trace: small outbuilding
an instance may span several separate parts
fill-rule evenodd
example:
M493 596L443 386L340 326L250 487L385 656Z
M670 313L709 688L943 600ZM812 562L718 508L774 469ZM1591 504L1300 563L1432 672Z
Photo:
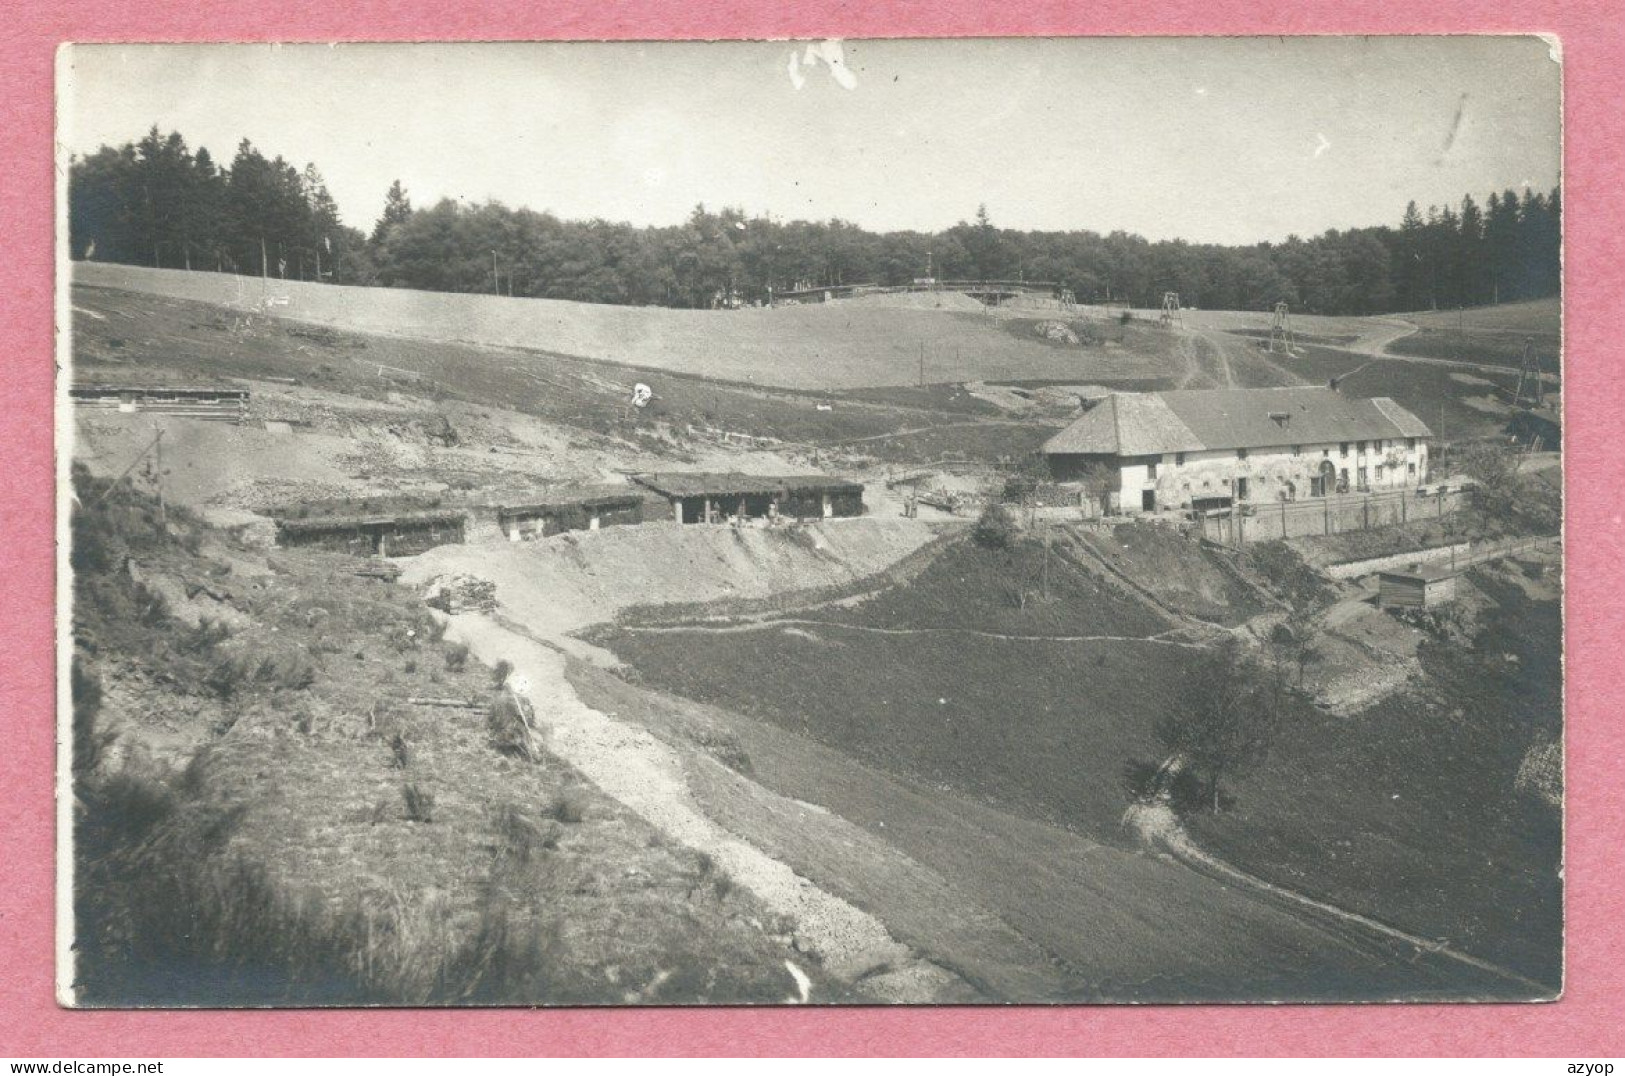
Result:
M551 490L536 499L497 504L496 516L502 535L512 542L529 541L571 530L597 530L603 527L643 523L645 499L642 493L626 486L607 486L575 487Z
M726 522L736 517L746 520L781 518L802 520L859 516L864 513L863 484L848 480L824 475L762 476L733 473L669 472L635 476L633 480L668 502L671 520L681 523Z
M1448 569L1423 566L1409 571L1392 570L1380 572L1378 602L1382 608L1432 608L1452 601L1456 598L1458 573Z
M415 555L444 544L462 544L465 540L465 516L459 511L413 511L382 515L363 516L326 515L300 519L281 519L277 521L277 544L287 547L315 548L364 556L404 556Z
M73 385L68 391L75 408L112 410L124 413L151 413L206 420L240 423L247 417L250 394L246 389L218 386L180 386L164 384L90 383Z

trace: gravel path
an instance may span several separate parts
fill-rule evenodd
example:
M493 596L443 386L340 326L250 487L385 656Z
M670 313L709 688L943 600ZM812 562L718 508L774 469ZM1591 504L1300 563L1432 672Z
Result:
M505 659L513 664L512 682L525 690L532 702L548 749L576 767L591 781L677 843L709 855L727 875L773 910L796 923L796 948L816 955L831 974L844 981L885 982L884 1000L917 1003L934 1001L963 986L955 975L918 958L911 949L897 942L877 918L822 890L781 863L718 826L699 810L685 780L682 762L673 749L642 729L620 722L584 704L566 680L564 656L546 644L525 638L481 615L451 616L448 637L467 644L480 660L490 665Z
M1011 634L957 627L888 628L790 617L733 624L706 624L643 626L622 625L619 630L631 633L700 633L723 634L763 630L785 627L821 628L897 636L936 634L956 634L1008 641L1054 642L1113 642L1146 643L1193 649L1206 649L1209 644L1171 639L1166 637L1185 628L1178 628L1151 636Z

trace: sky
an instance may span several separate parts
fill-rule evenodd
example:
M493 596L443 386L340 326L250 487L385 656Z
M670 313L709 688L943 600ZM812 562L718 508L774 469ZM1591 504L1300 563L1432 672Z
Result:
M936 231L971 218L984 203L995 225L1019 229L1117 231L1196 242L1249 243L1373 224L1397 224L1407 202L1443 205L1509 188L1556 186L1560 167L1560 67L1546 41L1527 37L1321 37L698 43L363 45L90 45L70 48L61 59L59 141L72 154L135 140L155 123L227 164L244 136L265 154L320 168L347 224L369 231L397 178L420 208L446 197L550 211L561 218L676 224L699 203L785 220L842 218L870 229Z

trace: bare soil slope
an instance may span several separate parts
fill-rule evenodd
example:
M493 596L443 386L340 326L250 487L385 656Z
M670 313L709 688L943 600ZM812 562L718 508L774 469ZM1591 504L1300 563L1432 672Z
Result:
M765 385L825 389L917 383L923 348L930 381L962 381L986 378L1130 378L1156 375L1154 364L1129 351L1061 349L1003 331L996 320L974 313L890 304L837 303L730 311L694 311L390 289L331 286L211 274L76 262L74 282L249 309L261 305L263 294L287 301L268 309L278 317L354 331L438 341L541 350L572 356Z
M927 543L936 535L931 525L918 520L861 518L804 526L737 530L724 526L644 526L566 533L537 543L443 546L407 562L402 580L410 585L429 587L437 580L467 574L493 582L506 615L536 634L552 638L588 625L613 619L619 610L635 605L762 597L778 592L854 582L881 571Z

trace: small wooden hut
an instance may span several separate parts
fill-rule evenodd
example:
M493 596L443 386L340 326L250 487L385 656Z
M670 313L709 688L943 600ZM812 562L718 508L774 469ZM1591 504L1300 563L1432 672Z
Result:
M1379 605L1384 608L1431 608L1453 601L1456 595L1458 573L1445 568L1421 567L1411 570L1392 570L1379 573Z

